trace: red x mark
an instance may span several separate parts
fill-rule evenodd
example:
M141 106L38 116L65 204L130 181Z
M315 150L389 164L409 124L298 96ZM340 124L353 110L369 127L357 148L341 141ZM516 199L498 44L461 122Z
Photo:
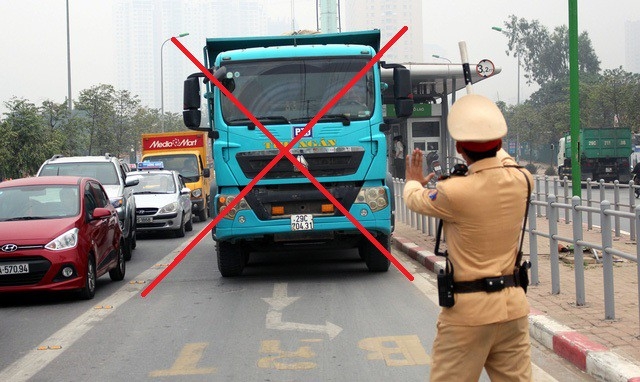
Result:
M347 217L358 230L400 270L410 281L414 280L413 275L406 270L358 221L335 198L290 152L287 148L280 143L245 106L240 103L207 69L174 37L171 40L203 73L217 87L273 142L280 152L271 162L260 171L226 208L219 213L179 254L159 276L140 294L145 298L184 258L193 247L198 244L225 215L230 210L234 208L240 201L255 185L285 155L331 203ZM321 117L337 103L340 99L382 56L408 29L405 25L360 71L354 78L350 81L331 99L287 146L292 148L317 122Z

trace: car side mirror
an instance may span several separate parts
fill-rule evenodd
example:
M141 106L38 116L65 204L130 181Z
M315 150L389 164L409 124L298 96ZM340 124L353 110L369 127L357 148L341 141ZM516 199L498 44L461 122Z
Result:
M98 207L100 208L95 208L93 211L92 218L95 219L100 219L105 218L111 216L111 210L110 210L107 208L102 208Z
M128 178L128 176L125 180L125 187L130 187L135 186L139 184L140 179L141 178L137 177Z

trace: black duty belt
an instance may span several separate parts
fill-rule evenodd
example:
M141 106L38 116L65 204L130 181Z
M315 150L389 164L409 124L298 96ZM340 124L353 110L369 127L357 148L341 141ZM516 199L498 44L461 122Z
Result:
M462 293L485 292L496 292L508 287L516 287L518 285L513 275L485 278L472 281L454 282L453 289L454 293Z

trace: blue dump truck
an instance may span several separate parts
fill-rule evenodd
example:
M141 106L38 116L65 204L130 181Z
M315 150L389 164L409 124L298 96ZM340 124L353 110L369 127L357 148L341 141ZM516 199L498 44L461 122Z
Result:
M394 221L393 191L387 163L387 134L393 121L383 118L383 92L394 92L395 118L405 118L411 115L413 106L410 71L401 65L376 62L317 122L294 146L289 145L313 118L371 61L380 48L380 31L373 30L356 32L206 39L204 67L269 131L267 135L224 92L201 73L194 73L185 80L183 120L188 129L206 131L212 140L215 175L211 213L215 219L280 152L271 137L282 143L321 185L389 252ZM330 250L355 247L371 272L388 271L390 261L288 158L282 157L214 227L212 233L217 249L218 268L224 277L241 275L251 252L295 250L302 256L310 250ZM208 126L201 126L200 80L206 83L205 100ZM382 67L393 70L394 84L382 83L381 72Z

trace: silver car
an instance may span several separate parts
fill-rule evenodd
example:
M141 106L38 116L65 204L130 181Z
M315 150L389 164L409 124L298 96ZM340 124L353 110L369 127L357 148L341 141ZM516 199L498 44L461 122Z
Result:
M136 205L136 228L138 232L153 231L172 231L176 237L185 237L185 231L193 230L192 219L192 213L190 197L190 189L186 187L182 178L176 171L162 170L148 170L128 173L127 179L135 179L139 180L138 184L132 188Z

